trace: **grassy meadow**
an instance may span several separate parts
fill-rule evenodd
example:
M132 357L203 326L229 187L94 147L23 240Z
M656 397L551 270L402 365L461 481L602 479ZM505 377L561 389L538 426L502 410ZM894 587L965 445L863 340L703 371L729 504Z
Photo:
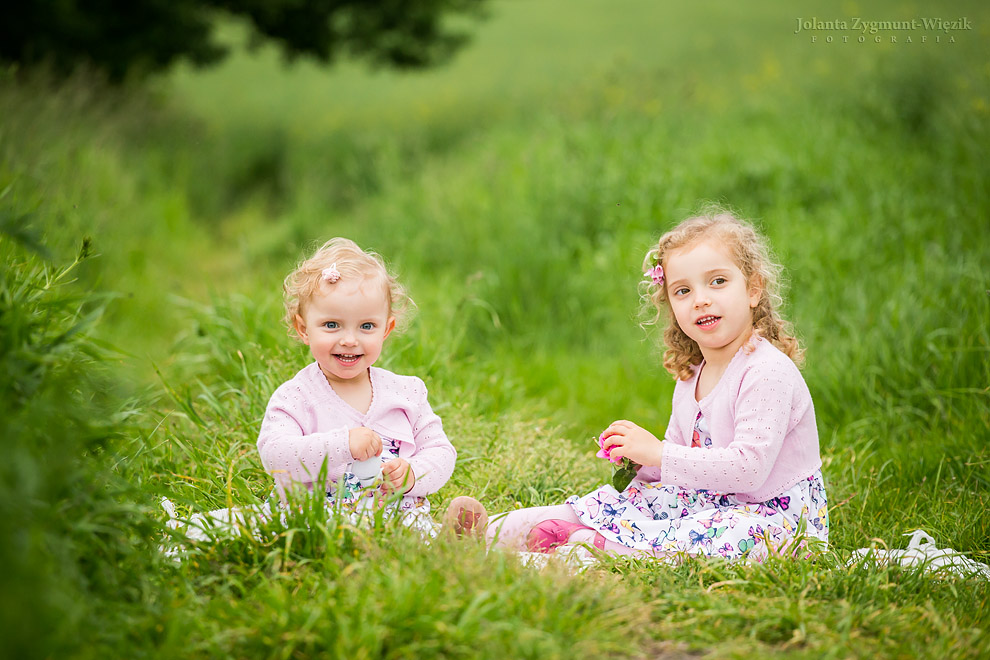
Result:
M905 533L924 528L938 543L990 564L990 60L990 10L976 2L949 2L929 11L911 3L818 3L813 10L767 2L689 7L643 1L497 0L467 50L446 67L405 76L346 63L328 72L302 62L286 70L272 50L244 51L210 71L180 69L141 85L112 90L85 72L66 82L10 70L0 73L0 359L5 377L0 385L0 651L4 657L524 658L923 657L981 658L990 655L990 585L987 581L846 563L853 549L907 546ZM663 434L674 383L660 365L659 328L646 327L637 288L643 254L664 230L710 200L727 205L765 230L787 272L786 311L807 350L803 372L814 398L831 507L831 549L814 561L746 566L699 560L674 567L616 558L579 574L554 565L539 571L470 542L423 542L395 524L358 530L305 509L261 541L242 538L192 548L181 564L162 557L164 495L183 513L262 502L272 488L254 446L270 393L310 360L281 325L281 279L317 244L339 234L384 254L417 301L416 314L388 342L379 365L423 378L460 458L452 480L430 500L436 513L458 494L474 494L493 511L559 502L607 480L610 470L594 457L592 439L614 418L628 418ZM970 18L972 31L859 32L795 31L798 17L824 19ZM245 40L243 27L231 23L222 32L235 45Z

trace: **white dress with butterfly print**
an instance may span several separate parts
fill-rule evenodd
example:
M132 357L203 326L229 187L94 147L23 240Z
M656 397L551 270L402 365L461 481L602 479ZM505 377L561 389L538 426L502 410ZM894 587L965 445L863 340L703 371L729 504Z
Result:
M821 471L817 470L814 474L794 485L777 497L758 503L742 502L731 494L644 482L634 479L621 494L608 484L585 496L573 496L567 500L583 523L597 530L607 539L631 548L662 554L682 553L723 557L733 559L745 556L758 561L766 557L769 549L782 547L803 529L803 536L827 541L829 528L826 493ZM699 413L695 421L692 447L712 447L706 419Z
M383 512L387 518L398 514L404 525L411 527L429 536L436 536L440 527L430 518L430 503L425 497L404 495L396 501L392 498L386 498L379 489L379 482L365 488L349 468L337 484L333 484L326 494L326 505L329 510L343 514L351 524L359 524L362 520L366 522L374 516L377 509L387 502ZM382 436L382 446L381 461L384 463L398 456L398 442L386 436Z

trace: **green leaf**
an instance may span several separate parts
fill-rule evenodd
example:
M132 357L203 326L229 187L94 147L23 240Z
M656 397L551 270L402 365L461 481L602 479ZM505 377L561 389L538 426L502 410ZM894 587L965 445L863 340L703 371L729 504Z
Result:
M624 491L637 473L638 465L629 461L624 461L622 465L616 468L613 474L612 480L612 484L615 489L620 492Z

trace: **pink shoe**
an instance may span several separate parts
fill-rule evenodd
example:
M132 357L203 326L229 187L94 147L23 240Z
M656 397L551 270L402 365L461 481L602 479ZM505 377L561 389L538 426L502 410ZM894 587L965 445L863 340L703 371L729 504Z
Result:
M584 529L593 529L579 523L572 523L559 519L551 519L541 522L532 528L527 538L527 547L529 551L549 554L554 552L557 547L568 542L572 534L576 531ZM593 544L600 549L604 549L605 538L600 534L596 533Z

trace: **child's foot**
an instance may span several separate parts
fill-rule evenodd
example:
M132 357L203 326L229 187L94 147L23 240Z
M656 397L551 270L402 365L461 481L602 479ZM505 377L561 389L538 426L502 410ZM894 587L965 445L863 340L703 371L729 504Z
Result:
M484 506L475 498L468 496L459 496L452 500L443 519L445 528L452 530L457 537L470 536L483 536L488 524L488 515Z
M573 533L580 530L594 531L591 528L579 523L572 523L559 519L550 519L542 522L532 528L527 538L527 547L531 552L548 553L553 553L557 547L568 542ZM596 533L594 537L593 544L600 549L603 549L605 538Z

